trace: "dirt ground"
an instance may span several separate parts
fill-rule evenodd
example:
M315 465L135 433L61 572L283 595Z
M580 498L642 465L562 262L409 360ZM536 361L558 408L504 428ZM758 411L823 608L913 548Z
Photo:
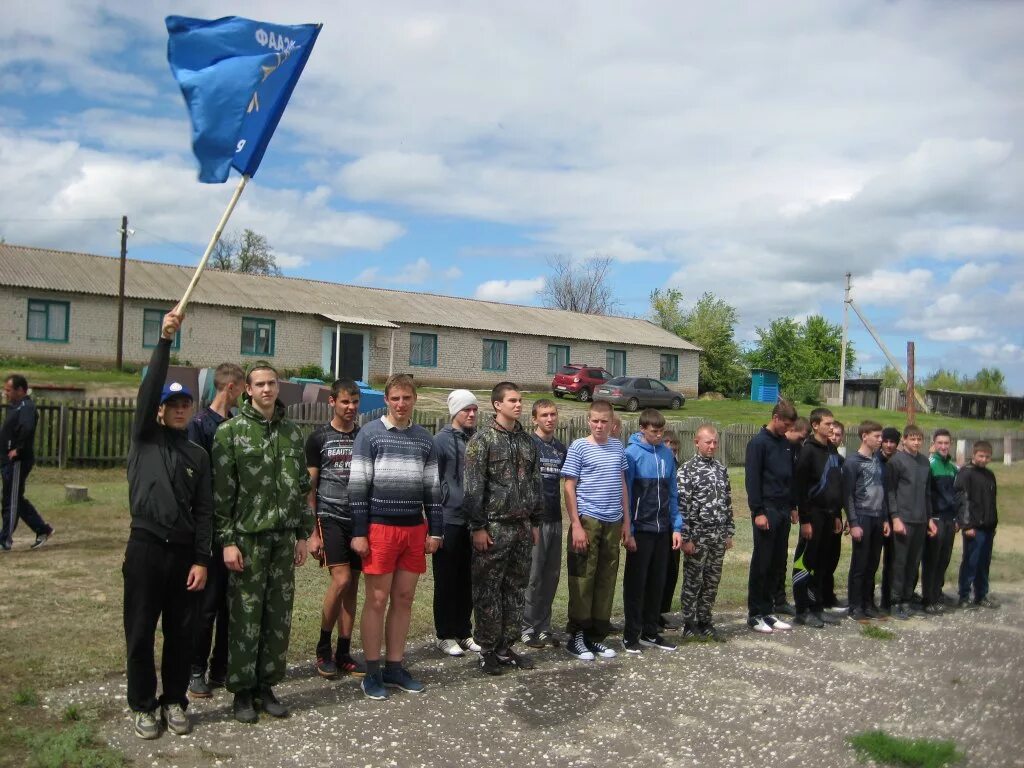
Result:
M124 714L101 725L101 734L139 766L255 768L266 766L512 766L855 766L858 760L845 739L865 729L880 728L898 736L954 739L967 756L964 766L1024 766L1024 588L998 583L993 589L1004 605L998 610L957 611L942 617L883 624L897 634L889 642L865 637L853 621L821 630L803 629L763 638L748 631L739 612L718 618L730 641L724 644L689 644L672 653L650 649L641 656L583 663L558 650L536 652L537 669L488 679L479 673L473 660L443 658L423 641L410 646L408 663L429 688L419 696L395 692L387 703L364 699L354 678L333 682L316 679L308 665L296 666L277 691L293 715L278 722L264 715L258 725L248 727L232 720L228 693L191 706L196 725L193 735L142 742L132 735L121 678L53 692L46 702L57 709L73 703Z

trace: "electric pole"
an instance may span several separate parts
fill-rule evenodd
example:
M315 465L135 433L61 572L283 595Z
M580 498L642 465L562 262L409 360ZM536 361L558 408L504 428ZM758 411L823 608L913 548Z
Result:
M851 278L851 273L847 272L845 275L846 284L844 294L842 335L841 350L841 359L839 383L839 400L838 405L843 406L845 401L846 359L848 339L848 310L850 302Z
M116 368L121 371L123 362L123 332L126 264L128 228L128 217L123 215L121 225L121 239L120 256L118 302L117 333L116 358Z

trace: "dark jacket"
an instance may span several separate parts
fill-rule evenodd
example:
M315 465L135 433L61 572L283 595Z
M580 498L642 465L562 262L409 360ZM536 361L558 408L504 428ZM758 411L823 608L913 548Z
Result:
M630 502L630 519L633 532L660 533L672 531L682 532L683 523L678 502L678 491L676 481L676 463L672 451L663 445L654 446L644 441L642 433L638 432L630 436L625 453L627 460L626 478Z
M997 505L997 486L995 476L987 467L983 468L970 463L963 467L957 475L955 485L963 494L959 522L962 529L980 528L985 529L994 529L998 524Z
M34 440L37 418L36 408L30 396L26 396L16 404L8 404L6 415L0 430L0 465L9 464L8 452L13 449L17 450L16 461L20 461L24 466L34 462Z
M455 429L450 423L434 436L435 453L437 458L443 520L443 524L465 526L466 520L462 508L464 495L463 486L463 476L465 465L466 447L473 433Z
M789 512L797 506L793 489L793 468L792 445L785 436L777 436L766 428L762 428L748 443L745 464L745 483L749 506L753 518L770 510Z
M914 455L904 451L897 451L886 464L889 516L894 519L898 518L905 523L918 524L925 523L932 517L932 509L930 489L930 466L927 458L921 453Z
M188 436L190 440L204 448L208 455L212 457L214 438L217 429L228 417L222 416L208 406L195 416L188 425Z
M843 482L844 506L850 527L859 527L861 517L869 517L887 519L888 514L885 465L879 451L868 458L857 452L845 460L843 467Z
M531 436L517 422L512 430L506 430L492 417L491 422L480 428L467 444L463 508L470 530L479 530L493 522L512 523L528 519L534 527L540 524L543 511L543 493L538 450Z
M160 424L156 418L169 361L171 341L161 338L153 352L147 373L139 389L133 431L133 439L128 458L128 478L132 529L147 532L165 541L192 546L197 564L208 565L211 554L213 501L210 460L203 448L187 439L186 430L175 430Z
M960 491L955 487L955 481L958 471L957 466L951 457L944 458L937 453L933 453L930 458L930 482L933 517L949 520L956 520L962 503Z
M842 460L835 447L830 444L822 444L812 436L805 441L799 454L794 471L794 478L800 523L811 523L812 511L823 511L835 516L840 516L843 502Z

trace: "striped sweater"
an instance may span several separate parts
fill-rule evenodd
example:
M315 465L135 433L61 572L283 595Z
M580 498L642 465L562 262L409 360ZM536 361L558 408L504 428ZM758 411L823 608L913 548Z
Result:
M360 430L355 440L348 487L352 513L354 537L366 536L370 523L397 525L414 525L422 521L425 510L431 535L440 536L443 530L437 462L432 435L424 428L416 424L399 430L383 418L368 424Z

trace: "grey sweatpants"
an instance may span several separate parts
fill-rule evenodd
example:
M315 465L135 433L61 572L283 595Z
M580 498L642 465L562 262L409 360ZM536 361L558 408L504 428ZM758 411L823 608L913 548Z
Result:
M563 529L562 520L548 522L542 522L539 529L539 542L533 546L531 567L523 616L523 632L550 632L553 599L557 591L562 562L561 557L563 543L562 539Z

